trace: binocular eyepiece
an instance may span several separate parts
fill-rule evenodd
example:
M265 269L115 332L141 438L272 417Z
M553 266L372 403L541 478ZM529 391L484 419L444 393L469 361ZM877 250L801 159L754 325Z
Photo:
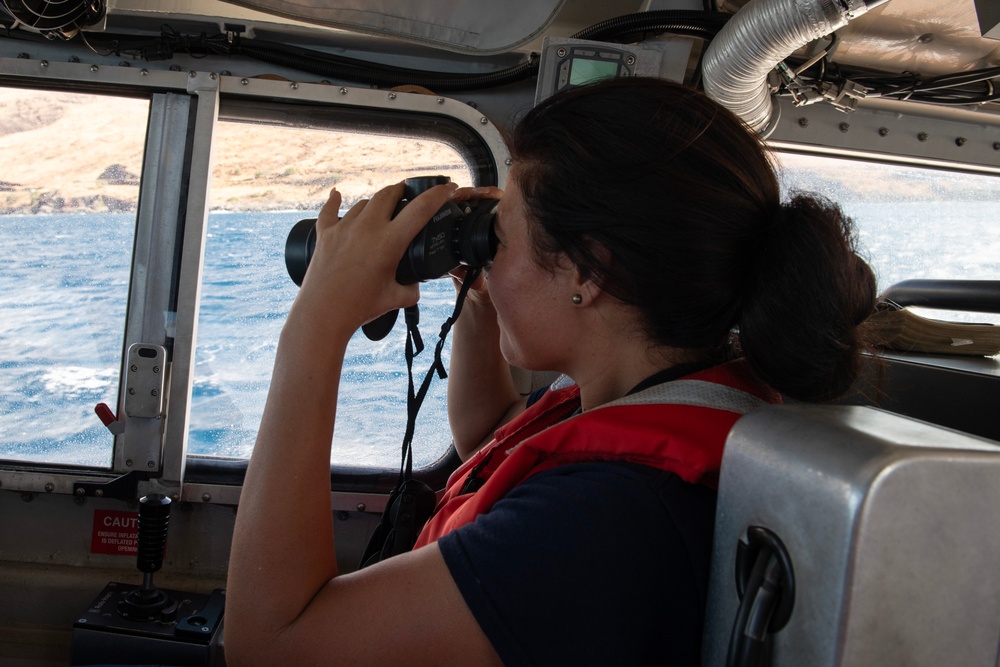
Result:
M498 202L493 199L465 202L448 202L438 211L411 242L396 268L396 281L405 285L440 278L461 265L471 268L482 268L491 261L496 251L497 239L494 230L495 213ZM285 263L289 274L295 285L301 285L316 245L315 218L298 221L290 231L285 244ZM431 187L450 182L447 176L424 176L405 179L403 199L395 207L393 218L412 200ZM397 311L392 311L365 325L362 330L372 340L379 340L388 334L396 320Z

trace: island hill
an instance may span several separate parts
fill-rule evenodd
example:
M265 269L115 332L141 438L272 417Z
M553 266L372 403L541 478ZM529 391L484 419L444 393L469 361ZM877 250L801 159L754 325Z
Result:
M6 158L0 166L0 215L25 214L124 212L133 211L137 205L148 112L147 101L103 96L0 88L0 152ZM470 184L468 170L461 156L449 146L431 141L228 122L219 122L216 131L210 209L234 211L318 210L334 185L342 194L346 206L376 192L380 187L415 175L444 174L463 185Z
M127 212L136 209L148 112L146 100L0 87L0 152L5 158L0 165L0 214ZM220 121L216 130L210 210L243 211L318 210L333 185L342 193L345 206L371 195L382 186L415 175L443 174L464 185L471 180L462 157L450 146L430 141ZM797 156L784 156L794 169L798 188L819 192L837 202L955 201L982 200L982 188L952 173L945 177L932 170L912 170L905 181L883 177L886 166L855 162L849 171Z

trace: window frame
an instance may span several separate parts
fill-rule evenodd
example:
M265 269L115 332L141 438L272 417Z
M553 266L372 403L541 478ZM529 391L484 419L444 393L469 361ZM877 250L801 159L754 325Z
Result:
M24 60L17 61L15 71L0 72L0 85L149 97L151 106L137 214L137 230L130 282L120 378L124 376L125 351L135 342L165 345L171 365L163 420L126 420L126 433L115 437L112 469L0 461L0 489L134 498L136 484L153 485L181 500L230 504L237 503L247 462L187 455L187 427L195 358L195 345L209 204L214 131L219 118L253 119L312 127L321 120L325 127L437 140L451 145L467 160L475 185L505 185L510 162L500 131L474 107L446 97L331 85L229 76L215 72L181 72ZM398 471L331 467L331 483L336 509L379 511ZM428 483L441 485L458 462L453 451L417 474ZM123 414L124 383L119 381L118 414Z

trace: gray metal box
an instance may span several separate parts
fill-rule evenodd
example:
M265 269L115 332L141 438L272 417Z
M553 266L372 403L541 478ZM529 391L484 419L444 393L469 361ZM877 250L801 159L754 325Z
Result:
M774 635L773 664L799 667L905 665L912 667L950 665L997 667L1000 642L1000 444L876 409L861 407L788 405L765 408L740 419L729 436L722 468L705 640L704 665L723 665L739 602L734 581L736 547L750 525L768 528L781 538L791 557L796 587L793 611L786 627Z

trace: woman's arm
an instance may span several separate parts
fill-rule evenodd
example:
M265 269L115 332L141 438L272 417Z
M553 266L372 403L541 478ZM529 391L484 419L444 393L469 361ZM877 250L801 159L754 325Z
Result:
M499 334L496 312L490 300L485 277L480 276L470 289L460 317L453 327L452 350L448 381L448 416L456 451L463 460L467 459L484 444L492 439L494 430L524 409L525 398L521 397L514 383L509 366L500 351ZM455 195L456 199L482 198L499 199L503 192L496 188L460 189ZM464 268L452 274L458 289L465 277Z
M394 281L395 266L410 240L449 197L452 188L438 186L409 204L393 221L389 219L402 193L402 184L381 191L370 202L358 204L338 222L340 195L334 191L318 217L316 252L281 335L272 382L240 501L232 545L226 607L226 652L229 665L312 664L442 664L497 663L496 655L462 598L435 544L354 573L338 577L335 559L329 469L339 378L348 340L361 324L389 310L417 302L418 287L400 285Z

